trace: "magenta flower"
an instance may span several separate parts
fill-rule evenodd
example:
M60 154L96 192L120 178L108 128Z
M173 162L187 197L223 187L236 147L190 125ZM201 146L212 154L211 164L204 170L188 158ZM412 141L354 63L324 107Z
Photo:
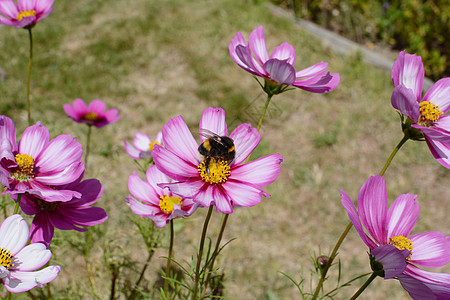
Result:
M169 189L158 187L159 184L171 182L171 180L154 165L148 168L146 174L146 182L138 177L135 170L129 178L128 185L131 194L126 199L133 213L151 219L155 223L156 227L161 228L165 227L171 219L183 217L187 217L193 214L199 205L188 199L183 199L172 194Z
M0 0L0 24L3 24L16 27L21 28L32 26L41 20L46 18L53 10L52 5L55 0L17 0L17 4L12 0Z
M156 136L155 140L153 142L147 135L137 132L139 133L135 133L132 146L128 141L124 141L124 146L127 154L132 158L137 159L147 159L152 158L151 152L153 151L155 145L157 144L162 145L162 132L159 132Z
M25 194L22 198L20 205L24 213L28 215L35 215L31 227L31 242L35 243L37 242L45 244L48 247L52 239L55 227L61 230L75 230L81 232L87 231L87 229L78 226L93 226L102 223L108 219L104 208L89 206L93 204L101 197L103 190L101 183L95 179L89 179L80 182L79 180L64 186L60 186L58 189L63 189L72 190L81 194L81 198L73 198L69 201L65 202L48 202L30 194Z
M68 104L64 104L63 108L67 115L77 123L83 123L97 127L102 127L111 123L117 122L120 118L118 114L118 110L113 108L106 111L106 104L102 101L98 99L94 100L87 106L85 102L81 99L76 99L73 101L73 105Z
M0 228L0 277L5 287L9 292L16 293L24 292L36 287L43 288L44 284L51 282L57 277L60 271L60 266L50 266L38 271L34 271L45 265L51 257L51 251L47 249L45 245L40 243L34 243L27 245L29 230L28 225L24 219L19 215L13 215L4 220Z
M341 201L347 212L350 219L364 242L375 257L380 256L375 250L385 245L392 245L401 250L407 250L406 256L406 266L401 274L397 274L397 278L413 299L425 299L420 297L424 291L428 292L428 299L450 299L441 297L441 295L450 295L450 274L425 272L417 267L440 267L450 263L450 238L439 231L435 231L411 235L412 230L418 219L420 208L416 201L417 195L403 194L396 199L388 210L388 204L385 179L378 175L370 178L362 187L359 193L356 210L352 201L345 192L341 189ZM387 256L392 258L395 253L388 251ZM392 265L400 267L395 261ZM386 279L394 277L391 273Z
M402 51L392 67L392 79L395 87L392 94L391 100L392 106L400 111L404 116L408 117L410 126L418 130L425 139L434 157L446 168L450 168L450 115L445 115L450 109L450 77L444 78L438 81L428 90L422 99L422 91L424 76L424 67L420 56L406 54Z
M238 32L229 45L229 51L232 58L241 68L254 75L259 76L265 79L265 89L267 93L276 94L285 91L283 87L294 86L313 93L326 93L332 91L338 86L340 79L339 74L327 72L328 63L322 61L305 69L296 72L294 66L296 57L295 50L291 45L286 42L275 48L270 58L267 51L263 26L260 26L251 32L248 44L245 40L241 32Z
M2 194L8 193L13 195L22 194L26 192L37 195L41 198L49 202L58 201L68 201L75 197L81 197L80 193L75 191L62 189L56 191L55 187L71 183L81 176L84 170L84 165L81 160L82 154L82 145L69 135L60 135L50 141L49 130L38 122L37 124L29 127L25 130L17 146L15 129L13 121L9 118L5 116L0 116L0 168L8 178L7 188Z
M190 199L206 207L215 204L217 212L232 213L234 206L252 207L261 201L261 196L269 197L262 187L271 184L277 177L281 169L282 156L278 154L269 155L248 163L242 164L258 145L261 139L258 131L249 124L243 124L237 127L229 136L233 141L235 148L235 157L230 163L219 157L211 157L206 167L207 158L199 155L198 149L199 145L195 140L182 117L178 116L172 119L163 128L163 141L165 148L157 145L152 152L156 166L164 173L177 182L165 184L174 194ZM210 107L205 110L200 121L200 130L213 132L219 136L228 136L227 125L225 121L225 113L223 109ZM200 139L203 143L207 138L201 135Z

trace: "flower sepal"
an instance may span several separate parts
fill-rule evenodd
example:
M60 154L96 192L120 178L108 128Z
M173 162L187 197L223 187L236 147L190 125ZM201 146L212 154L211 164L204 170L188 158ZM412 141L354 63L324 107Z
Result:
M407 137L412 140L419 141L425 141L425 138L422 131L418 129L411 126L411 125L416 123L408 117L402 114L400 114L400 115L402 130L406 137Z
M411 253L408 249L399 250L396 246L390 245L383 245L374 249L369 253L370 265L373 272L377 275L386 279L391 279L401 274L405 271L407 264L406 259Z
M264 87L260 84L263 89L268 95L269 97L280 94L288 90L289 86L285 85L281 85L274 81L267 79L265 79Z
M383 264L381 262L377 261L376 260L375 256L374 256L369 253L370 265L371 268L374 273L383 278L385 277L385 273L383 268Z

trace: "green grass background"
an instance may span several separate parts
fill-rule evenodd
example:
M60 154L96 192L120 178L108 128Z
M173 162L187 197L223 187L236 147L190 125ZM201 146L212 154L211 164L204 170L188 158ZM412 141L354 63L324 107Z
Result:
M331 94L313 94L297 89L273 98L268 115L261 130L262 141L253 158L273 153L283 154L282 171L277 181L266 189L272 196L253 208L238 208L230 218L224 240L236 239L223 251L217 264L225 274L225 294L231 299L299 299L297 290L280 272L284 272L299 280L302 273L308 288L312 253L328 253L349 221L340 201L339 190L344 189L355 201L360 187L368 178L380 171L393 148L402 137L398 115L390 104L392 86L389 73L365 64L356 52L345 57L333 55L330 49L324 49L316 38L307 34L289 20L274 16L262 1L226 0L221 1L145 0L126 1L114 0L55 1L53 13L33 29L35 46L32 77L32 118L50 128L52 136L68 132L85 145L87 128L65 117L62 105L79 98L89 101L98 98L119 109L122 119L116 123L93 131L90 161L85 177L100 178L106 191L97 204L105 208L109 216L109 221L92 229L94 240L90 257L95 283L94 289L89 283L81 247L85 235L75 232L57 232L51 247L54 255L51 262L63 266L60 275L52 284L53 298L58 299L109 298L110 280L108 264L120 265L117 294L133 285L145 260L146 250L134 224L130 220L132 213L123 198L128 195L127 180L136 166L123 150L123 141L132 139L135 132L143 132L153 137L170 118L181 115L195 133L202 111L209 105L226 109L228 125L233 128L243 122L256 123L266 99L255 80L233 62L228 53L229 40L240 30L246 38L256 26L264 25L269 52L286 40L295 47L297 55L296 68L301 69L323 60L329 62L329 71L341 73L341 84ZM390 203L401 193L418 193L421 215L414 232L438 230L450 234L450 192L448 171L436 162L424 143L409 141L395 158L386 175ZM27 126L25 107L28 54L28 38L26 30L3 26L0 30L0 65L7 73L6 80L0 83L0 113L13 118L20 134ZM196 252L205 213L204 208L188 219L177 221L175 259L189 261ZM353 229L338 253L342 261L343 281L370 270L365 246ZM385 281L378 278L359 299L407 299L407 295L395 280ZM142 286L146 290L156 279L156 274L165 263L166 249L160 249L156 253ZM214 241L222 215L215 213L209 232ZM348 299L358 287L360 282L340 292L334 299ZM333 288L337 273L335 268L329 275L326 290Z

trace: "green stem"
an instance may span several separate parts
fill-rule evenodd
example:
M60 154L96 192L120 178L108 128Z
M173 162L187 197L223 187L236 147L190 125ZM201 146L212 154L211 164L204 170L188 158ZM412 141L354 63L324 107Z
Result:
M378 275L376 272L373 272L372 274L367 280L360 288L351 298L350 300L354 300L358 298L358 297L370 284Z
M169 248L168 259L165 272L166 277L164 283L164 292L167 298L168 298L168 279L170 275L171 259L172 259L173 251L174 233L173 220L170 220L170 243Z
M92 128L92 125L88 124L88 128L87 139L86 145L85 162L85 171L87 168L88 164L88 160L90 149L90 144Z
M202 298L204 297L211 275L215 260L218 254L218 250L220 246L221 241L227 222L228 218L230 214L225 214L222 224L220 232L216 242L215 250L214 251L212 260L209 266L209 271L206 278L204 287L202 291ZM258 133L259 132L261 127L270 102L273 96L272 94L268 94L264 108L257 126ZM251 153L247 158L244 163L248 163L250 159Z
M268 95L263 112L261 116L258 124L257 129L259 131L262 125L267 109L271 99L273 95L268 94Z
M352 227L354 225L350 222L347 226L343 233L342 233L340 238L336 244L332 252L326 265L321 273L321 277L314 294L312 300L315 300L318 296L319 292L321 289L327 273L332 264L333 261L337 255L337 252L349 231Z
M92 233L89 229L85 234L84 257L86 265L88 276L89 281L92 289L93 294L97 294L96 285L94 277L94 272L89 258L92 245Z
M394 157L397 153L399 150L403 145L409 138L406 134L405 134L401 141L399 142L392 152L387 161L385 165L381 171L380 174L382 177L389 166Z
M14 212L13 214L17 214L20 206L20 202L21 200L22 194L18 194L18 195L15 207Z
M340 246L353 225L351 222L350 222L342 234L334 248L332 253L326 265L321 274L321 277L317 286L314 294L312 300L317 299L319 292L322 287L328 271L331 265L337 254L337 252ZM394 157L403 145L409 138L406 134L394 149L388 159L380 173L382 177L391 163Z
M31 112L30 97L30 93L31 73L32 62L33 52L33 45L32 32L32 28L26 28L28 29L30 45L29 59L27 77L27 102L28 120L28 124L31 125Z
M218 253L220 245L227 222L228 218L231 214L225 214L219 234L219 235L217 239L215 248L211 262L209 266L209 270L207 275L202 293L202 299L204 298L212 272L215 260L218 255Z
M201 238L198 255L197 260L196 270L195 277L194 290L192 300L196 300L196 299L198 292L198 285L200 277L200 266L203 253L204 244L208 225L210 219L212 214L213 206L212 204L209 208L207 215L205 219Z
M144 277L145 272L152 258L154 253L154 249L152 248L149 252L149 254L145 264L140 274L140 276L136 282L134 287L133 290L130 295L127 299L132 300L136 297L137 293L137 289L140 283Z

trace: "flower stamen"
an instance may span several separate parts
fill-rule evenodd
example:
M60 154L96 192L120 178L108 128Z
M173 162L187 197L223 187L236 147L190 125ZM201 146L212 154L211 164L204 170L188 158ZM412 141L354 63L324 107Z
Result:
M439 119L443 114L444 113L440 111L439 106L438 106L428 101L423 101L419 104L420 112L420 116L418 122L418 124L426 127L429 127L439 120Z
M182 199L179 197L164 195L162 196L160 196L160 201L159 206L162 211L168 215L169 215L173 212L174 208L174 205L180 205L181 208L182 206Z
M83 119L88 121L92 121L94 122L98 120L99 118L98 114L94 112L90 112L86 113L83 117Z
M226 182L230 174L230 168L227 161L220 158L216 161L216 158L212 157L208 157L202 161L198 167L199 174L204 182L211 184L218 184Z
M30 156L26 154L19 154L15 155L15 157L16 162L17 166L15 170L14 176L18 179L21 180L27 180L34 177L34 159Z
M0 266L4 266L8 271L12 265L13 266L12 260L13 256L10 251L4 248L0 248Z
M407 238L403 236L399 235L400 236L395 236L390 238L390 242L389 244L394 246L398 248L400 250L408 249L411 253L407 258L408 260L411 257L413 248L413 244L410 239Z
M36 11L34 10L26 10L28 11L24 11L20 12L16 19L19 21L23 18L25 17L36 16Z
M149 150L147 151L151 151L150 152L154 149L155 145L159 145L161 144L156 141L155 141L149 144Z

